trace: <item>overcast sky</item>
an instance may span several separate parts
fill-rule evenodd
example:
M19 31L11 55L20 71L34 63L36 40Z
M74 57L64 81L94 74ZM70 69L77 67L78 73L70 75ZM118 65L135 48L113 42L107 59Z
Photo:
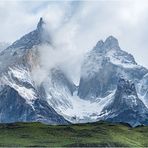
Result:
M36 25L40 17L42 17L49 23L48 28L54 35L54 31L62 29L59 36L61 40L64 38L69 41L69 43L77 45L73 52L84 52L91 49L95 45L97 41L101 39L106 40L104 39L110 35L115 36L119 41L120 47L125 50L134 55L135 58L138 63L148 68L148 0L112 0L84 1L66 2L58 1L33 1L29 2L25 1L4 1L0 0L0 42L12 42L20 37L25 34L36 28Z

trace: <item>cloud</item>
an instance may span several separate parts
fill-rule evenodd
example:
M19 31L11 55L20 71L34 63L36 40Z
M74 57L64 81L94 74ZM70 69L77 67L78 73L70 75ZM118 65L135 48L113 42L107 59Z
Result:
M83 53L82 55L83 50L76 51L78 50L78 48L75 42L75 39L77 35L78 31L79 25L75 18L75 16L73 16L73 11L70 11L73 9L71 3L64 3L61 7L61 5L48 6L49 11L50 9L50 14L46 13L43 17L46 23L44 27L46 27L44 29L49 33L51 42L51 46L43 45L40 46L38 51L40 52L41 59L41 69L43 69L43 73L49 74L48 73L48 71L52 69L53 67L58 66L68 75L69 75L72 80L77 83L78 83L80 75L80 69L82 57ZM41 75L44 76L41 78L45 79L46 77L45 75ZM73 70L73 67L75 67L75 70ZM38 71L41 73L41 70ZM40 80L39 84L42 81Z
M2 1L0 3L0 16L1 20L0 27L1 28L0 41L6 41L11 42L17 39L35 28L38 20L40 16L43 16L47 24L46 28L52 37L52 41L57 50L56 53L52 53L52 57L55 57L61 60L54 61L52 58L53 63L66 62L63 67L67 73L71 73L73 79L78 82L78 77L80 70L80 64L84 53L92 49L100 38L101 39L106 40L104 39L110 35L115 36L119 41L121 48L133 54L139 64L143 65L148 67L147 57L148 53L148 41L147 43L148 33L147 25L148 23L148 4L147 0L127 0L123 1L115 0L101 0L99 1L73 1L69 2L53 1L37 1L26 2L12 1L14 2ZM75 67L76 71L73 71L73 67ZM45 46L43 50L47 50ZM48 67L46 64L43 66Z

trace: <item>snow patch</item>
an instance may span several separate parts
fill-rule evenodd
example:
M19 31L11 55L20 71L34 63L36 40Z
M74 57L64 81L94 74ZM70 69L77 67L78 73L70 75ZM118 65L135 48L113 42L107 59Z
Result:
M9 68L9 71L6 73L2 75L1 80L2 85L8 85L13 88L18 92L20 96L24 98L28 104L32 105L33 101L38 98L37 97L37 96L33 88L28 88L23 85L22 87L22 85L17 83L14 79L15 78L16 78L21 82L26 82L31 83L32 86L32 82L30 77L29 72L28 73L25 69L13 67L14 68Z
M27 82L33 85L33 80L32 82L31 76L29 72L23 68L19 67L20 68L16 67L12 67L14 68L9 68L8 74L11 76L12 74L13 76L14 77L18 79L23 82Z
M104 107L112 100L112 95L115 93L113 93L108 96L104 98L98 98L94 101L93 102L89 100L84 100L80 98L76 95L72 96L71 99L72 105L73 107L71 108L66 109L68 110L63 111L63 115L64 114L71 117L76 117L74 118L81 120L79 121L85 122L85 119L92 121L96 120Z
M86 100L82 99L77 96L77 91L75 91L73 95L70 94L64 86L59 86L59 88L50 88L49 86L51 85L46 86L46 88L48 87L48 89L48 91L46 91L47 96L47 100L49 104L50 105L60 114L65 117L65 118L71 122L75 123L86 122L92 122L97 120L99 115L104 107L109 103L110 103L115 92L114 90L111 94L104 98L96 98L96 100L92 101L88 99L89 100Z
M138 68L138 65L134 64L131 60L130 58L128 61L128 59L121 55L121 56L118 55L116 50L110 50L107 54L106 56L111 60L109 61L115 65L118 65L123 67L126 68Z

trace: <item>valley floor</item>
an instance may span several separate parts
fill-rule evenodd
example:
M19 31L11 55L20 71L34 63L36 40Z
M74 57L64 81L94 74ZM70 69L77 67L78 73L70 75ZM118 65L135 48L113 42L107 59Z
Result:
M147 147L148 145L148 126L144 127L140 127L132 128L130 126L121 124L115 124L104 122L95 122L97 123L80 124L63 126L55 125L46 125L39 123L24 123L4 124L0 124L0 145L1 147L5 146L9 147L13 146L14 147L22 146L33 147L47 147L52 146L52 147L56 146L69 147L69 146L74 147L82 146L87 147L95 146L108 147L129 147Z

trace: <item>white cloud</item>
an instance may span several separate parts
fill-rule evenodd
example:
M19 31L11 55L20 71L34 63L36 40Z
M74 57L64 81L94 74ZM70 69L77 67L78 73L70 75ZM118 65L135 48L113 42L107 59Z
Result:
M84 52L91 50L98 40L104 39L110 35L114 36L118 39L122 49L127 51L131 53L135 56L137 62L147 67L148 67L147 57L148 53L148 41L147 43L148 33L147 25L148 21L148 0L127 0L123 1L117 0L101 0L99 1L85 1L77 2L79 1L67 2L69 1L62 2L58 1L54 2L48 1L36 1L26 2L12 1L14 2L2 1L0 3L0 16L1 20L0 27L1 32L0 35L0 41L13 41L17 39L26 33L32 30L36 27L37 22L40 16L44 17L48 23L48 31L52 34L52 39L56 45L56 48L60 50L61 54L65 54L65 59L67 62L66 70L70 68L68 67L77 67L77 64L81 62L81 58ZM79 66L76 71L72 71L73 75L77 75L79 72ZM69 73L71 70L67 70Z

